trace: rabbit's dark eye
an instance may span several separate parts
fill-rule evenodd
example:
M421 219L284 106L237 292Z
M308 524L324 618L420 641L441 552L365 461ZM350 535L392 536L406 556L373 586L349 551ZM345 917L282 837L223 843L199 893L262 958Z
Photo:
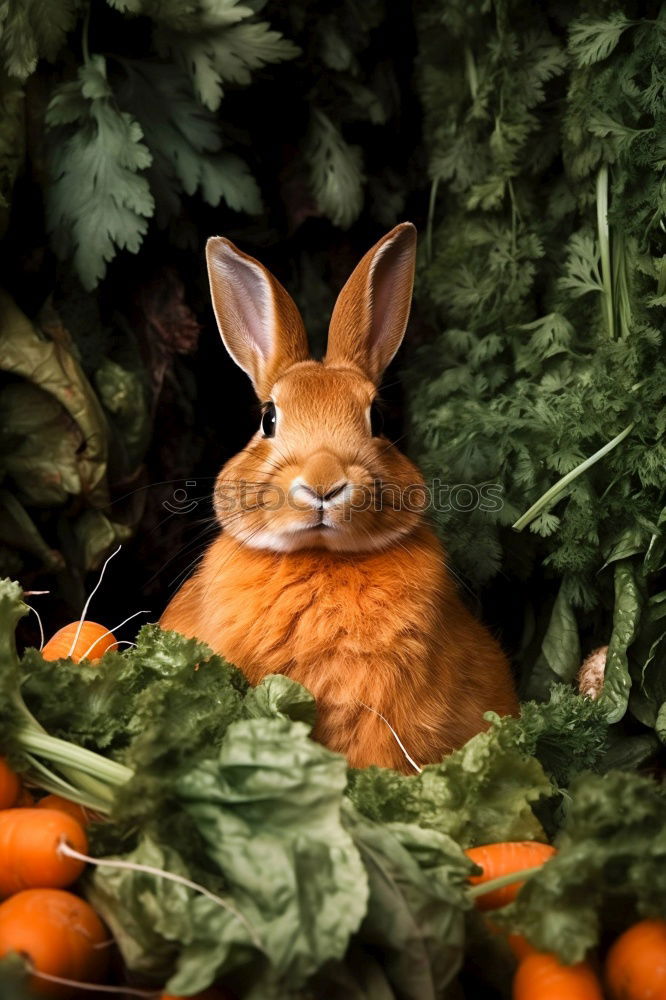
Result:
M269 438L274 437L276 424L276 410L273 402L268 402L265 406L262 416L261 425L261 429L264 437Z
M380 404L376 401L371 404L370 413L371 432L373 437L381 436L384 426L384 419L382 410Z

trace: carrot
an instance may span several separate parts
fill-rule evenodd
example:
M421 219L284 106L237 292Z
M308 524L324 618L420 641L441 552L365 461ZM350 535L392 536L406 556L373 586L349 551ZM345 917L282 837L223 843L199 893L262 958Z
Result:
M80 662L84 658L92 662L98 661L108 649L116 644L117 640L113 634L102 625L91 621L82 622L77 621L67 625L58 630L46 644L41 651L43 658L50 661L70 657L76 662Z
M36 808L43 809L49 809L59 811L65 813L70 816L85 828L90 821L88 811L81 805L58 795L50 794L43 798L36 804Z
M514 1000L604 1000L599 980L590 965L584 962L569 966L561 964L554 956L546 953L535 952L522 960L514 976L512 996Z
M5 758L0 756L0 809L4 809L9 808L15 804L21 791L21 782L19 777L9 766Z
M62 855L59 849L62 841L84 854L87 850L87 838L80 824L61 811L35 808L15 808L0 812L0 897L6 897L28 888L61 888L71 884L80 876L85 864L78 859Z
M605 968L605 980L611 1000L666 1000L666 921L657 919L645 919L632 926L615 941L608 952Z
M40 888L21 891L0 905L0 958L12 952L25 956L29 971L34 969L35 975L30 977L29 989L41 994L71 998L72 990L39 978L40 973L69 979L77 982L99 982L104 976L108 962L108 949L100 946L109 941L109 934L92 908L82 899L66 891Z
M480 885L500 877L510 875L521 870L541 865L556 853L554 848L547 844L527 841L498 843L467 849L465 852L470 859L483 869L483 874L470 876L469 880L472 885ZM496 909L514 900L524 882L516 882L478 896L475 901L478 909L485 910Z

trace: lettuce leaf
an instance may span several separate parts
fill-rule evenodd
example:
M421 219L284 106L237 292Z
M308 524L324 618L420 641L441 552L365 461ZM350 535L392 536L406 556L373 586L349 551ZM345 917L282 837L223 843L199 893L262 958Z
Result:
M371 819L380 822L407 822L444 832L464 846L503 840L543 838L543 831L530 805L554 790L540 763L512 746L503 746L501 723L495 723L489 731L478 734L461 749L450 754L439 764L425 766L419 775L407 777L393 771L375 767L351 773L349 794L357 808Z
M140 630L135 648L122 652L110 651L93 666L74 663L68 659L59 660L56 667L35 649L26 650L22 662L22 693L27 704L51 734L97 750L131 756L127 749L134 740L136 757L150 757L148 746L179 747L183 757L224 730L229 722L238 717L240 704L249 687L242 674L202 643L162 629L155 625L146 625Z
M449 755L439 764L426 766L419 775L406 777L390 770L371 768L350 774L349 794L359 810L378 822L404 821L445 832L465 847L504 840L545 839L544 831L532 808L557 792L559 787L567 785L574 775L596 765L602 760L608 744L608 724L605 712L596 702L573 693L566 685L557 685L551 691L550 701L543 704L529 702L522 704L520 718L501 717L487 712L490 728L471 739L465 746Z

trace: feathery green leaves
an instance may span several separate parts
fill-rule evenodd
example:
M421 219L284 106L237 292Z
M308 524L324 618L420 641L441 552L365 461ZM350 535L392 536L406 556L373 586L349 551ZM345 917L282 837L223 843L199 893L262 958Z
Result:
M154 203L147 180L142 174L153 160L144 142L141 127L129 114L118 110L107 80L105 59L95 56L80 69L76 81L62 85L53 95L47 113L47 125L51 131L49 164L52 181L47 193L48 224L57 250L62 258L73 255L74 265L85 288L92 289L104 275L108 263L121 248L137 253L147 229L147 220L153 215Z

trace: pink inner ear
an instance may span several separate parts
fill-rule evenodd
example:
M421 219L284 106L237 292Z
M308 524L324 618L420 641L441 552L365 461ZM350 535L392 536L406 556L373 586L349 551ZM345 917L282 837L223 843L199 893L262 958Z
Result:
M412 289L411 270L413 259L411 247L405 249L397 239L380 250L371 270L371 319L368 346L371 357L380 368L384 368L391 360L401 343L409 313Z
M227 307L233 315L236 331L229 331L230 340L234 332L239 333L249 341L249 346L258 351L265 360L270 357L273 346L274 324L272 295L267 281L261 270L250 262L233 254L225 255L215 265L223 285L223 294L228 297Z

